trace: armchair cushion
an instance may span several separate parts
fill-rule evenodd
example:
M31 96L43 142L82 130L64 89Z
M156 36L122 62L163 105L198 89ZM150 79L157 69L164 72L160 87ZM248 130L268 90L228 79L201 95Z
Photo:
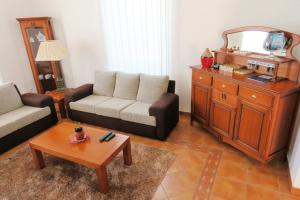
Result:
M48 96L49 95L41 94L28 93L21 95L21 97L23 104L28 106L35 107L43 108L45 107L49 107L50 109L53 122L55 123L58 121L56 111L52 97Z
M14 122L14 121L7 119L4 118L0 118L0 138L1 138L13 132L18 129L18 128Z
M91 113L95 113L95 107L96 105L108 100L112 98L111 97L95 95L90 95L86 97L74 102L70 102L70 104L69 104L71 109L79 111Z
M163 93L167 92L169 80L169 77L167 76L161 76L151 75L141 74L140 77L140 83L138 92L137 96L137 100L142 102L149 103L154 103Z
M106 71L96 71L95 74L94 88L93 90L94 94L104 96L108 96L112 97L114 92L115 86L116 76L116 72Z
M46 106L48 107L41 108L29 106L23 106L19 108L1 115L0 116L0 138L5 136L23 127L41 119L51 114L50 107Z
M116 77L116 82L115 89L113 95L114 97L121 98L125 99L136 100L138 90L139 86L140 76L139 74L130 74L121 72L117 72Z
M13 83L6 83L0 86L0 114L3 114L16 109L22 107L23 105L21 98Z
M121 111L120 116L122 120L138 123L139 123L152 126L156 126L156 121L155 117L149 115L149 107L152 105L149 103L137 102L133 104Z

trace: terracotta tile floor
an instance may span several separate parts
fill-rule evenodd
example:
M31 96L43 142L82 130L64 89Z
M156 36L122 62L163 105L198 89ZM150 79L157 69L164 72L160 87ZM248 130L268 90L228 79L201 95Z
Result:
M289 184L287 163L280 161L274 161L267 165L263 165L248 157L242 153L229 146L218 141L195 122L192 127L189 123L189 116L185 114L180 116L180 122L165 142L150 139L129 134L132 138L133 142L149 145L158 148L174 152L177 156L175 161L169 169L153 197L153 200L183 200L196 199L203 200L207 199L218 200L228 199L233 200L245 199L254 200L265 200L269 199L276 200L300 199L300 196L292 195L289 191ZM23 144L0 156L0 160L8 157L27 144L27 141Z

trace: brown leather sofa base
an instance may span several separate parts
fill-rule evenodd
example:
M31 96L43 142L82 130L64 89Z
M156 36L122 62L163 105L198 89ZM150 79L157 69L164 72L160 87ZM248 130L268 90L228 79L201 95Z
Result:
M0 141L0 154L1 154L19 144L36 135L42 131L54 125L57 121L50 115L49 115L45 117L16 131L8 135L1 138Z
M98 115L91 113L83 112L71 109L69 103L77 101L92 94L93 94L93 84L85 84L79 87L67 90L65 93L65 103L69 117L73 120L77 121L91 124L125 132L134 133L143 136L161 140L165 140L178 123L179 119L179 99L178 95L174 94L175 88L175 81L169 80L168 91L160 96L159 99L150 106L149 111L150 116L156 117L156 127L133 122L126 121L119 119Z

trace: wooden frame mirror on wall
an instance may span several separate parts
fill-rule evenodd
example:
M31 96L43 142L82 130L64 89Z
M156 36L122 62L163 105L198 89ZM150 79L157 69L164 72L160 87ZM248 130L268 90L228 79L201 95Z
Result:
M52 91L57 89L56 81L58 77L62 77L62 73L60 64L58 61L54 62L46 61L35 61L39 46L41 42L48 40L53 40L54 38L52 27L50 22L52 18L48 17L35 17L31 18L16 18L20 24L22 34L28 56L32 71L36 87L38 93L44 93L48 91Z

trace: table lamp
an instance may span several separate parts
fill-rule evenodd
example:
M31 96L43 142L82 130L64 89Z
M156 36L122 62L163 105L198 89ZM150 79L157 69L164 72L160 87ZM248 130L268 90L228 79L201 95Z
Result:
M36 58L35 60L38 61L49 61L56 67L52 70L55 70L54 73L57 76L55 80L56 84L57 90L64 90L65 87L61 72L57 65L58 64L57 61L61 61L67 54L67 50L62 43L58 40L48 40L40 43Z

